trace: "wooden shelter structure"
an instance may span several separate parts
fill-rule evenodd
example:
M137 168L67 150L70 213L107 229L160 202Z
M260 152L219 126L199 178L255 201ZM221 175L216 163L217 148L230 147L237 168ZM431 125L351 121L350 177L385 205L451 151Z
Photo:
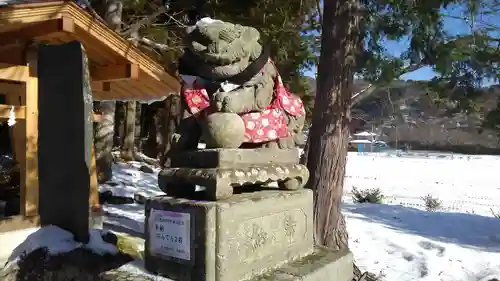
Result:
M78 40L84 45L89 61L89 69L92 81L92 91L94 100L116 100L155 99L180 91L180 84L177 78L165 72L164 68L155 61L105 25L101 20L94 17L74 3L67 1L39 1L0 7L0 93L5 95L7 104L0 104L0 119L7 119L12 108L18 122L12 127L11 132L14 155L20 166L21 176L21 189L20 216L0 221L0 233L6 224L18 226L13 228L23 228L37 223L39 190L38 181L38 83L36 71L37 61L33 51L38 44L58 44ZM98 190L94 160L93 174L91 178L91 206L98 204Z

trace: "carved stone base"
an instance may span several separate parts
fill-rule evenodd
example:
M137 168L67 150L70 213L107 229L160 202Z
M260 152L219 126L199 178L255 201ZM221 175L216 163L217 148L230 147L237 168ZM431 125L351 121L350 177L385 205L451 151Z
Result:
M309 173L306 167L298 163L299 158L297 150L259 149L208 149L177 154L172 160L172 164L179 168L166 168L159 173L159 186L168 196L212 200L222 200L233 195L233 187L245 187L265 184L276 181L281 189L294 190L304 187L309 177ZM206 188L201 197L196 198L195 191L195 185L203 186Z
M313 247L313 198L311 190L303 189L289 192L270 190L235 195L228 199L214 202L180 199L162 196L149 199L146 204L146 233L145 266L151 272L179 281L237 281L241 280L264 281L301 281L305 280L318 281L330 280L347 281L352 279L352 255L348 252L335 252Z
M308 254L313 251L313 214L313 199L311 190L304 189L290 192L266 191L238 194L226 200L213 202L161 197L151 198L146 205L146 269L179 281L235 281L250 278L271 267L275 267ZM183 245L176 245L167 241L164 247L158 237L171 236L172 227L164 227L164 234L156 225L165 220L160 211L167 211L171 218L184 217L189 216L190 232L182 240ZM183 248L183 252L190 251L189 255L175 257L180 250L173 248Z

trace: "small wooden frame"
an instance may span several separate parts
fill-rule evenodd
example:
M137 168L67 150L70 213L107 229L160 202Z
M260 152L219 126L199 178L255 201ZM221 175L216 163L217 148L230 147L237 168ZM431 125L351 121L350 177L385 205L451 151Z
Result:
M21 215L5 220L0 220L0 232L38 225L38 204L39 196L38 173L38 91L37 62L33 51L37 44L58 44L78 40L84 45L89 61L93 100L117 100L156 99L174 93L178 93L180 89L179 79L165 72L163 67L132 44L107 27L104 23L89 14L71 1L41 1L33 3L17 4L0 7L0 90L0 94L6 94L7 104L0 105L0 120L10 118L11 110L14 109L16 123L10 130L15 158L19 164L21 173ZM94 209L99 208L98 187L95 165L95 156L93 152L92 159L92 171L90 175L90 204ZM102 121L101 115L94 113L94 122Z

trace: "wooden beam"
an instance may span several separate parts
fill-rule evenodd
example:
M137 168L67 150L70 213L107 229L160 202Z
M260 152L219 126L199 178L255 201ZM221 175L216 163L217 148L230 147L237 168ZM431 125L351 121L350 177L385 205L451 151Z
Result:
M91 90L94 92L107 92L109 95L111 92L111 83L109 82L91 82Z
M103 91L103 83L101 82L91 82L91 87L92 91Z
M131 79L138 79L139 75L139 66L136 64L126 64L124 65L120 65L100 66L92 67L90 70L91 77L93 82L117 81Z
M26 107L24 106L16 106L12 105L0 104L0 119L6 119L10 118L10 112L12 108L14 108L15 118L16 119L25 119L26 115Z
M60 32L66 32L73 33L75 29L74 21L72 18L63 16L63 17L56 19L47 20L39 23L27 25L27 26L20 29L14 30L9 32L1 33L0 40L0 46L4 47L10 45L25 45L29 41L38 37L45 36L55 33Z
M14 46L10 45L12 46L6 46L4 49L3 46L0 46L0 62L15 65L24 65L24 47L22 46Z
M37 58L37 52L33 50L28 50L27 55L27 65L29 69L30 78L26 81L26 128L26 178L24 196L21 190L21 199L25 198L24 204L21 205L21 214L28 216L33 216L38 215L39 189L38 176L38 91Z
M0 80L0 94L12 95L19 96L24 94L25 90L25 85L22 83L15 83L1 82ZM9 104L15 105L19 105L16 103L10 103L9 101Z
M92 89L93 95L94 100L119 100L128 96L128 91L121 88L117 87L117 83L113 82L101 82L99 86L93 83ZM133 89L129 89L130 91L134 91ZM99 82L94 82L97 83Z
M100 100L104 97L112 95L111 94L109 82L91 82L91 88L94 101L95 100ZM106 89L104 85L104 84L106 84Z
M0 219L0 233L3 233L12 231L25 229L34 227L38 227L40 224L39 217L37 216L27 218L22 216L23 215L17 215L19 216L14 216L3 219Z
M0 63L0 80L4 80L16 82L25 82L28 80L29 74L29 69L27 66L21 65L13 65L4 63Z

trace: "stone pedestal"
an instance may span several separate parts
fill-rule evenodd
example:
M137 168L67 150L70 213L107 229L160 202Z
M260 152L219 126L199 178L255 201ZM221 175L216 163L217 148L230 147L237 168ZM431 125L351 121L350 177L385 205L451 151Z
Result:
M218 201L199 201L162 196L149 199L146 204L146 268L150 271L178 281L227 281L252 280L258 281L271 280L318 280L350 281L352 277L352 255L348 252L333 252L313 246L313 199L311 190L302 189L286 192L275 190L262 191L234 195L227 199Z
M262 148L258 149L204 149L195 151L177 152L172 158L172 168L166 168L159 173L159 187L168 195L175 197L194 198L195 185L199 185L207 188L202 199L209 200L220 200L228 198L233 194L233 188L260 185L276 181L281 189L294 190L301 188L305 185L309 177L309 172L304 165L299 164L299 154L297 149L281 149Z

